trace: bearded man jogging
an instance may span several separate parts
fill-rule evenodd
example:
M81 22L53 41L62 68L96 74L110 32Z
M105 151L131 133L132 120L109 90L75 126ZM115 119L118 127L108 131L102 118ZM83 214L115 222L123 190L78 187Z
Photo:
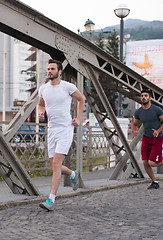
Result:
M145 89L141 91L141 107L135 112L135 116L132 127L132 131L135 137L137 135L138 131L138 127L139 122L142 122L144 127L144 134L142 140L141 151L142 159L145 171L146 171L152 182L148 189L157 189L160 187L158 181L156 181L156 178L153 171L152 167L157 167L163 164L162 154L163 134L162 132L163 128L163 110L159 107L152 104L151 103L151 99L152 99L150 90L146 89Z
M48 210L54 210L57 191L58 190L61 178L61 174L69 175L72 182L72 186L73 190L77 190L79 186L79 171L73 171L65 166L62 165L65 157L68 153L73 139L74 128L79 126L83 111L85 103L84 97L82 95L74 84L65 81L60 78L62 71L62 64L54 59L50 59L48 66L48 76L49 82L41 86L39 90L39 102L38 106L39 112L39 117L40 121L44 121L44 115L46 110L48 121L48 153L52 168L53 172L51 184L51 191L49 196L46 201L40 204L40 207L44 208ZM78 109L76 118L72 119L70 112L72 98L75 98L78 102Z

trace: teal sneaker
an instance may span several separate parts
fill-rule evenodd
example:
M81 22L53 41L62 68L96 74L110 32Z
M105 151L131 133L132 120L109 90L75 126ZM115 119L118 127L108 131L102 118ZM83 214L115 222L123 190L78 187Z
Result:
M72 188L75 192L79 187L79 172L77 171L75 171L75 178L73 179L70 177L72 184Z
M54 204L50 198L47 198L45 202L40 203L39 207L40 206L42 208L44 208L50 211L53 211L54 209L55 204Z

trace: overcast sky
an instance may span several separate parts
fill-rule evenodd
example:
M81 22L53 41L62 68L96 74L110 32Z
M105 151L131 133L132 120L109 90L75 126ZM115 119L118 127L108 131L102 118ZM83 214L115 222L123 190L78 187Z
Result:
M24 3L35 9L54 21L62 25L72 31L76 32L79 27L81 31L85 31L84 25L88 18L95 23L95 29L98 29L113 25L120 23L120 19L114 15L114 9L120 4L125 4L130 10L130 14L126 18L138 19L151 21L155 20L159 20L163 21L163 0L147 1L149 0L125 0L121 1L117 0L84 0L78 1L80 0L20 0Z

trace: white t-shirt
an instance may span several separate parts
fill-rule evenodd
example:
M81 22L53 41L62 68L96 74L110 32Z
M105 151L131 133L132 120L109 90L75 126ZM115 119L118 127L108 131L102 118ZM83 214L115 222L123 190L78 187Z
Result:
M77 88L74 84L61 80L60 84L56 85L50 85L50 82L47 83L42 85L39 89L39 97L44 99L46 111L48 118L48 127L62 127L60 126L66 127L70 125L72 125L72 118L70 113L71 107L71 103L72 99L71 94L75 92Z

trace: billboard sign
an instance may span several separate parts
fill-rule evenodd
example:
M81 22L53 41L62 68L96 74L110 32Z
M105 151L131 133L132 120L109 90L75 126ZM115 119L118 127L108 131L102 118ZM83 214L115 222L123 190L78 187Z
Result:
M163 39L159 39L161 40L151 40L135 41L127 42L126 49L126 65L136 72L150 81L159 87L163 89Z

